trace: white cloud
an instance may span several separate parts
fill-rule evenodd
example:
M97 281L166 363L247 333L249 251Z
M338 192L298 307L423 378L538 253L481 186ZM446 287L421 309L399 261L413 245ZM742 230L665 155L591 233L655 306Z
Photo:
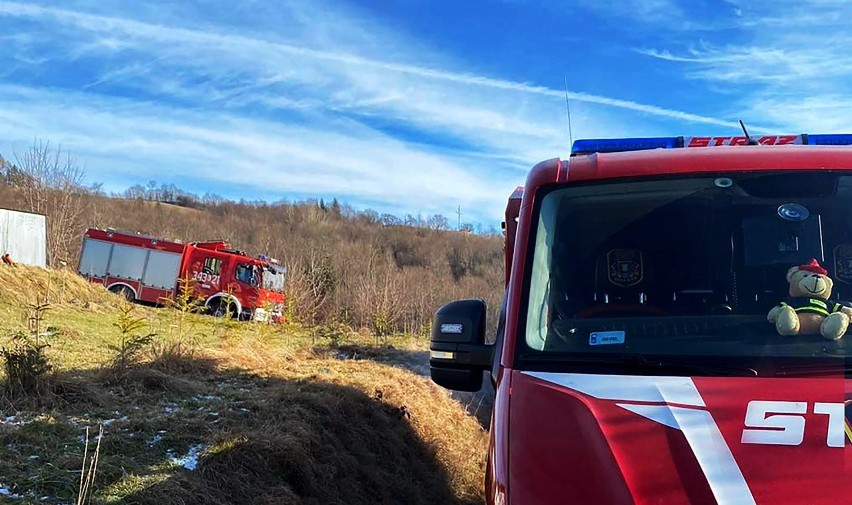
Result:
M852 4L830 0L803 2L795 0L778 0L770 10L759 3L727 0L737 11L736 30L725 37L726 43L691 42L677 48L638 48L640 53L671 65L670 70L701 81L732 97L723 113L734 111L746 118L780 131L793 132L809 131L815 133L852 130L852 100L848 92L848 84L852 79L852 56L848 51L852 38L848 31L848 21L852 15Z
M676 0L620 0L609 2L603 2L596 0L584 0L580 3L585 7L596 9L607 15L616 15L636 20L645 23L663 23L677 27L673 21L682 21L685 15L684 11Z
M640 49L639 53L670 62L688 64L693 67L687 73L694 78L740 84L790 85L805 89L813 89L827 84L832 85L831 79L839 77L848 77L852 72L852 57L844 52L828 55L825 47L795 44L790 41L779 41L770 45L754 46L737 46L733 45L713 46L705 44L700 48L691 48L684 54L678 55L666 50ZM843 40L834 39L834 43L846 47L852 40L844 37Z
M307 84L327 84L337 72L348 73L350 82L368 88L384 83L387 76L408 76L416 79L412 84L423 84L422 79L495 90L562 99L565 91L535 85L415 65L365 58L352 53L327 51L240 35L156 25L122 18L87 14L66 10L0 1L0 15L49 20L84 30L93 35L93 39L83 46L92 51L99 45L101 50L111 52L132 48L144 51L157 51L163 59L173 58L190 67L201 66L208 70L217 66L223 67L219 72L228 72L230 64L262 74L269 84L295 79ZM672 119L730 127L731 121L687 113L676 110L585 93L568 93L572 100L624 109ZM288 64L298 64L297 71L288 70ZM343 66L329 68L328 63ZM650 0L642 3L658 3ZM389 41L385 46L394 46Z
M503 202L494 196L509 192L512 183L507 166L479 159L436 153L409 145L353 122L341 120L307 127L204 112L190 112L153 105L143 105L85 94L70 95L16 87L0 87L0 138L16 140L9 144L9 151L24 151L36 134L61 144L82 160L88 160L89 172L95 166L94 177L107 179L113 186L116 180L142 182L152 179L202 177L212 182L254 187L265 193L338 195L352 199L377 200L398 211L444 212L458 204L474 209L479 219L492 220L500 213ZM490 166L504 174L491 177L478 175L471 169L488 170Z
M792 96L768 94L754 96L750 101L748 115L752 117L760 116L763 120L770 124L780 125L781 131L799 133L852 133L852 97L840 94L823 94L812 96Z
M158 17L156 10L127 2L131 15L110 11L110 4L89 4L96 12L0 1L0 21L15 27L27 43L12 43L20 52L39 59L20 64L45 70L56 64L74 65L88 82L75 90L12 86L0 89L0 134L19 148L36 136L64 143L87 161L92 177L140 179L180 176L203 178L289 194L337 194L355 201L380 201L400 211L448 212L458 204L479 209L479 219L491 221L499 218L507 191L523 180L524 172L538 160L567 154L564 114L564 90L457 71L465 65L334 5L291 2L263 16L276 17L270 25L287 27L278 34L235 23L228 28L197 18L190 27L174 11ZM733 121L592 94L570 93L576 136L606 136L656 134L648 119L733 127Z

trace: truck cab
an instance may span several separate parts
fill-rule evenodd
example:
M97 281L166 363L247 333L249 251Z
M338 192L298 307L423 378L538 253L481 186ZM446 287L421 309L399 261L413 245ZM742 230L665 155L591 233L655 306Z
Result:
M792 332L767 319L772 309L792 304L795 317L846 321L852 300L852 146L852 135L806 135L764 136L581 140L574 143L571 158L540 162L508 202L506 217L506 299L495 338L486 338L485 303L477 299L452 302L436 311L429 359L433 381L449 389L477 391L488 370L496 392L487 458L486 489L488 504L799 504L852 502L852 381L852 336L818 325ZM831 292L802 296L790 287L799 277L827 283Z
M285 275L286 269L273 260L265 257L254 258L241 251L231 249L227 242L204 242L187 244L182 270L187 278L192 280L192 287L196 297L203 299L213 315L222 316L227 314L243 319L266 320L280 316L283 312Z

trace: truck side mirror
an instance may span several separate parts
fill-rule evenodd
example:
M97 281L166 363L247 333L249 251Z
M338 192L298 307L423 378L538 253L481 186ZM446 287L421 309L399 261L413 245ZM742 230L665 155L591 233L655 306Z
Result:
M486 303L482 300L459 300L447 304L438 309L435 315L433 324L430 351L430 370L432 380L437 384L451 390L475 392L481 390L483 371L490 368L492 364L492 355L494 346L485 344Z

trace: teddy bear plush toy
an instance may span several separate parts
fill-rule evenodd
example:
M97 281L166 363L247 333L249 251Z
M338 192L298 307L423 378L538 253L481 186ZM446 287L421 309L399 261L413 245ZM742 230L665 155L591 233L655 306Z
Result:
M769 322L775 324L777 332L782 335L819 334L828 339L838 340L844 336L852 318L852 308L849 303L830 299L833 283L827 271L813 258L808 264L792 267L786 275L789 286L789 298L770 310L768 317Z

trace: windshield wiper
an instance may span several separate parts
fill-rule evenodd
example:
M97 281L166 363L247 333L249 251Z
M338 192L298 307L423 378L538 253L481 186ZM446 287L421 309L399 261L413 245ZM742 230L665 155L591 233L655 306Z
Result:
M780 367L775 373L776 376L785 376L789 377L798 376L840 375L846 376L852 372L852 363L848 364L836 364L814 365L801 365Z
M651 372L658 371L658 375L673 375L677 371L681 371L688 375L717 376L759 376L758 372L752 368L746 367L725 366L700 362L650 358L640 354L625 353L623 354L579 356L575 355L525 356L524 361L537 363L556 364L571 366L575 365L590 367L598 366L603 367L614 367L639 370L643 372Z

